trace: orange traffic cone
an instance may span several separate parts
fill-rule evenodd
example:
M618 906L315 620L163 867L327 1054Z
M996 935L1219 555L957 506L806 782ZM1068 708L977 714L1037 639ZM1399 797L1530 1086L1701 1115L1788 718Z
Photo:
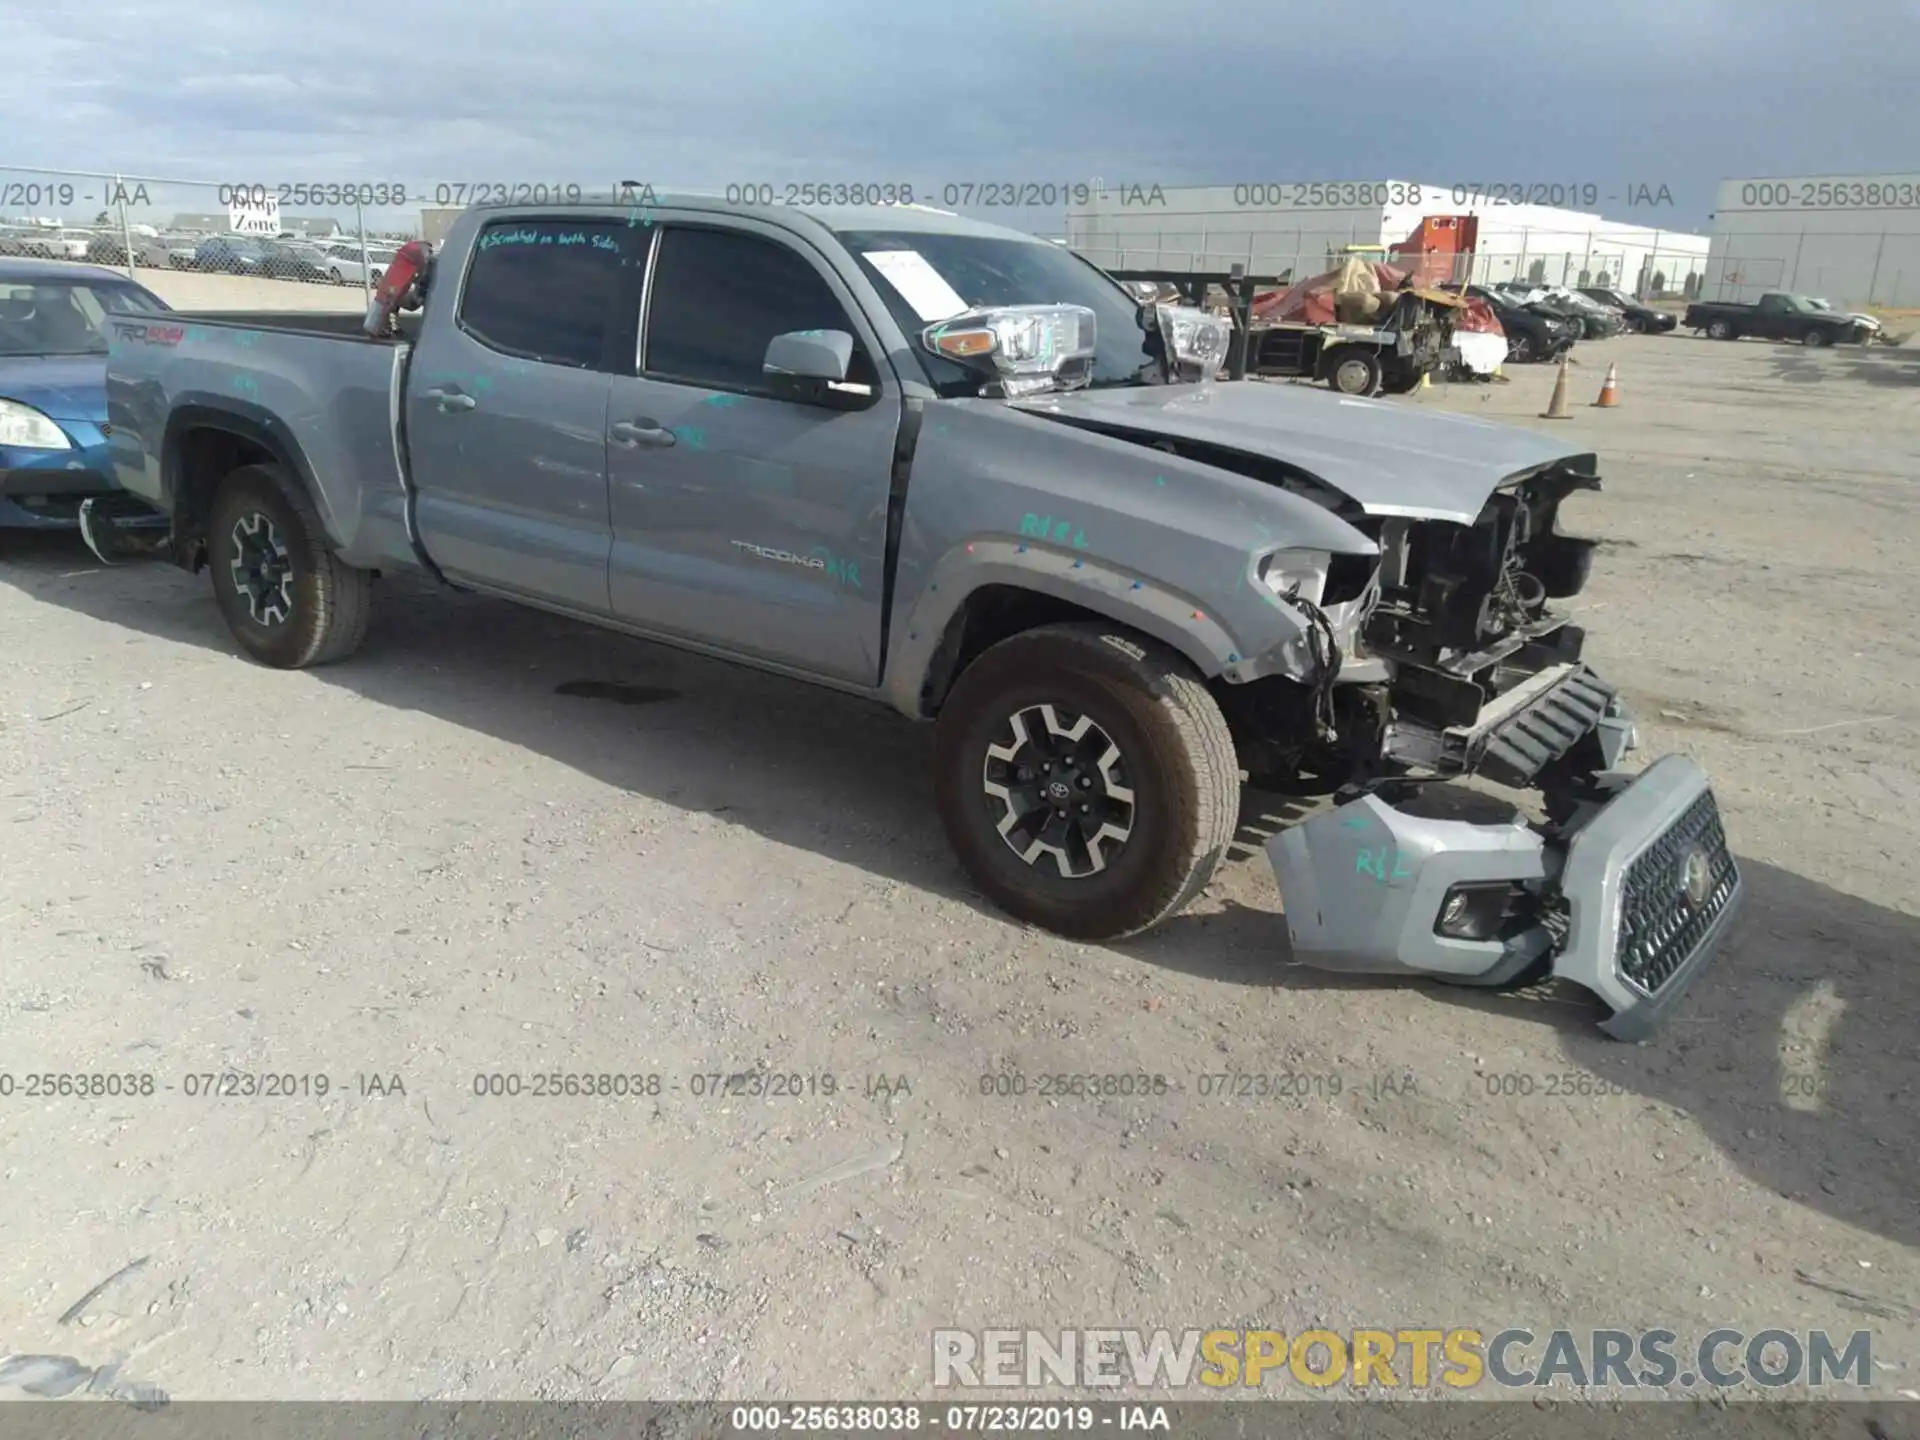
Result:
M1568 360L1562 356L1548 410L1542 414L1540 418L1560 419L1569 418L1567 403L1568 375Z
M1617 407L1619 403L1619 393L1617 379L1617 365L1611 363L1598 397L1594 403L1594 407L1603 408Z

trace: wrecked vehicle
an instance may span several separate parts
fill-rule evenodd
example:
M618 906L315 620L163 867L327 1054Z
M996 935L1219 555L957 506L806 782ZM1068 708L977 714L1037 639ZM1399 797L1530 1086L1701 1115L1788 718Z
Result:
M1265 376L1314 379L1345 395L1409 394L1430 374L1447 371L1461 359L1452 326L1463 301L1451 293L1414 285L1407 271L1353 254L1333 270L1254 300L1248 339L1252 372Z
M935 726L933 794L948 838L972 881L1011 915L1075 939L1110 940L1154 927L1200 894L1235 836L1243 779L1334 794L1338 803L1270 844L1296 959L1490 986L1553 973L1603 998L1614 1035L1645 1034L1691 983L1726 932L1742 888L1705 773L1674 755L1635 775L1617 768L1634 735L1617 693L1582 661L1583 632L1555 605L1581 591L1595 544L1560 533L1559 506L1599 483L1594 456L1533 432L1297 387L1215 380L1231 332L1217 317L1136 299L1073 252L1017 232L911 206L809 211L667 196L636 205L466 210L435 257L416 242L397 255L365 316L181 314L172 330L115 321L108 375L113 457L122 483L169 513L174 561L210 573L216 602L241 647L265 664L292 669L347 657L365 636L379 575L404 571L871 698ZM1475 775L1539 797L1545 818L1447 819L1422 813L1430 781Z

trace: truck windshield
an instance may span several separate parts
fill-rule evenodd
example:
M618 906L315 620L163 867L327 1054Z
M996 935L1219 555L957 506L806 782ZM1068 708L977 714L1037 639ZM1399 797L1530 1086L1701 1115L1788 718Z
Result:
M169 308L156 296L138 285L52 279L27 282L0 282L0 357L104 355L108 349L103 318L108 314L164 313Z
M914 231L841 231L839 236L857 258L905 334L915 338L929 323L866 256L874 253L915 251L966 305L976 307L1033 304L1071 304L1086 306L1095 313L1094 387L1151 383L1154 361L1136 302L1123 288L1068 249L1045 241ZM939 394L950 399L978 393L981 376L943 357L932 356L916 345L916 353Z

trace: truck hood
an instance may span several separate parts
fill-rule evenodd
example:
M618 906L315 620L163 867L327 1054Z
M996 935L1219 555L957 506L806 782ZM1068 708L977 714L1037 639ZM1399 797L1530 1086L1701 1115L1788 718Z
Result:
M1441 519L1471 525L1502 480L1560 462L1573 461L1586 472L1594 468L1592 455L1528 430L1391 403L1339 396L1329 391L1255 381L1078 391L1015 402L1022 410L1149 443L1159 437L1221 446L1292 466L1351 499L1373 516Z
M38 410L56 420L101 423L105 420L105 392L106 354L71 356L0 356L0 398L10 399Z

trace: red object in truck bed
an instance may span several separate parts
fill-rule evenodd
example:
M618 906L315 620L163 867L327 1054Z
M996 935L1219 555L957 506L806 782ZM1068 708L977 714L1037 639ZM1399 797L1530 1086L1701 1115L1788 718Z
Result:
M1316 325L1336 324L1333 286L1342 269L1337 268L1299 282L1284 291L1270 291L1256 296L1251 307L1251 317L1257 321L1278 322L1283 321ZM1383 263L1370 262L1381 292L1389 292L1399 289L1408 272Z

